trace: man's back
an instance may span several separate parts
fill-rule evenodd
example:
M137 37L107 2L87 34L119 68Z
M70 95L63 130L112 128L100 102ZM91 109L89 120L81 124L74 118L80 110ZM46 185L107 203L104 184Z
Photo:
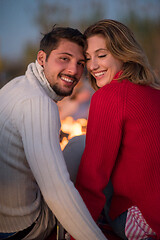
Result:
M3 87L0 91L0 103L1 101L0 110L0 165L1 163L0 172L0 188L2 193L4 193L0 195L0 217L1 221L0 228L5 229L5 223L7 215L11 215L7 220L8 222L6 231L8 231L8 226L10 226L9 232L14 230L14 232L17 227L24 228L29 226L36 219L38 215L40 210L40 206L41 198L40 191L27 161L23 144L23 140L20 132L20 128L23 121L22 118L23 102L28 98L29 100L29 95L33 94L33 87L27 80L24 76L16 78ZM38 87L36 90L36 94L38 94Z

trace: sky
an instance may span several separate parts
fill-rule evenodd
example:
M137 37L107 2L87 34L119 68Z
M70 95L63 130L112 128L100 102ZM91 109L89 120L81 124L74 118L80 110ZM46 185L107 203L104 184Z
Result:
M0 0L0 56L9 58L14 59L14 56L19 57L26 42L32 40L37 39L37 34L38 30L36 26L33 22L33 17L36 10L36 2L33 0Z
M0 58L4 58L10 60L19 59L22 55L27 42L39 43L41 31L35 22L35 17L37 13L38 9L38 0L0 0ZM128 13L127 1L130 5L130 7L140 15L147 14L154 18L160 11L160 0L98 0L102 3L104 14L104 18L110 18L114 19L119 20L126 17ZM71 10L71 16L69 16L72 24L71 23L71 27L79 19L85 16L86 17L92 14L92 5L93 1L99 1L97 0L58 0L58 4L62 4L62 6L68 6ZM146 3L150 3L150 8L145 11L145 12L140 9L144 9ZM57 0L45 0L55 3L57 2ZM68 16L62 15L62 19L64 16L64 20ZM134 3L137 2L135 10L134 7Z

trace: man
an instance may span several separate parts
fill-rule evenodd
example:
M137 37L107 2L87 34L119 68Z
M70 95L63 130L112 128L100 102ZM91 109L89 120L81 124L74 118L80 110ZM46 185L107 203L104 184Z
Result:
M28 239L46 239L54 228L55 224L55 216L61 223L66 230L77 240L99 240L106 239L91 217L79 194L70 180L69 176L59 143L59 137L60 123L58 110L56 102L66 96L70 95L82 75L85 62L83 51L84 40L82 34L77 30L69 28L58 28L53 28L53 30L44 36L40 44L40 50L38 53L36 62L29 65L25 75L14 79L4 86L0 91L0 197L0 239Z

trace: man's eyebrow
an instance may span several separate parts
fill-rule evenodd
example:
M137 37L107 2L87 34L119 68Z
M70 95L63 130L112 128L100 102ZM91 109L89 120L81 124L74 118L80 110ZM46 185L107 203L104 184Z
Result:
M84 62L86 61L85 58L84 59L80 59L79 61Z
M62 53L58 53L59 56L61 54L65 54L71 56L73 55L67 52L60 52Z
M58 55L63 54L64 54L68 55L72 57L73 55L67 52L60 52L62 53L58 53ZM85 56L84 59L80 59L79 61L81 61L85 62Z

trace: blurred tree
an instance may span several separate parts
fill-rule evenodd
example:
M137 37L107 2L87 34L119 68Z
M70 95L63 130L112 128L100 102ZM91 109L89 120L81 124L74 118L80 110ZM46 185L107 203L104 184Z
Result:
M41 0L37 0L38 4L38 9L37 14L35 17L35 22L40 28L43 34L49 31L50 31L55 24L60 25L66 26L69 25L70 21L71 11L69 7L69 4L67 7L63 5L58 1L55 0L53 3L53 1Z
M146 53L148 57L150 63L160 80L160 43L159 45L160 39L160 1L158 0L152 0L154 1L149 0L143 1L137 0L131 1L125 0L121 0L124 6L125 5L126 5L128 10L128 14L123 18L123 22L128 25L133 32L139 42Z
M27 66L28 66L28 64L35 61L37 56L37 53L39 49L39 43L36 44L38 45L36 45L31 42L27 44L25 49L24 50L24 57L25 55L24 61L24 65Z
M75 4L74 0L70 1L58 0L36 0L37 2L38 9L33 19L33 23L36 23L42 34L46 33L52 29L53 25L57 24L59 26L69 26L74 27L79 29L83 32L89 25L101 19L106 18L109 12L105 12L110 9L110 0L93 0L81 1L80 4L81 7L75 17ZM146 1L138 0L131 1L125 0L119 0L120 4L124 10L125 7L125 14L117 13L117 19L119 19L131 28L147 54L147 55L152 66L156 71L160 79L160 76L160 7L160 0L144 0ZM30 62L35 61L38 48L34 43L29 42L24 50L22 58L17 62L12 62L12 63L7 60L1 59L0 76L0 87L8 81L14 77L19 75L24 74L27 66ZM41 34L39 39L42 37Z
M97 0L92 0L88 3L89 5L90 10L91 8L91 12L88 13L87 11L83 11L81 19L80 18L77 24L78 27L83 33L85 29L90 25L101 19L103 19L106 13L104 8L103 5L104 4L102 0L101 2ZM83 8L87 10L87 2L84 2L84 6Z
M24 61L18 61L13 63L12 61L8 61L7 59L4 60L3 58L3 67L0 71L0 88L2 87L8 82L15 77L20 76L18 75L23 75L26 67L24 65Z
M139 18L135 13L131 12L130 15L130 16L127 20L127 24L133 32L139 42L147 55L150 63L153 68L160 79L160 43L159 45L160 39L160 17L157 19L148 19L147 17L143 18Z

